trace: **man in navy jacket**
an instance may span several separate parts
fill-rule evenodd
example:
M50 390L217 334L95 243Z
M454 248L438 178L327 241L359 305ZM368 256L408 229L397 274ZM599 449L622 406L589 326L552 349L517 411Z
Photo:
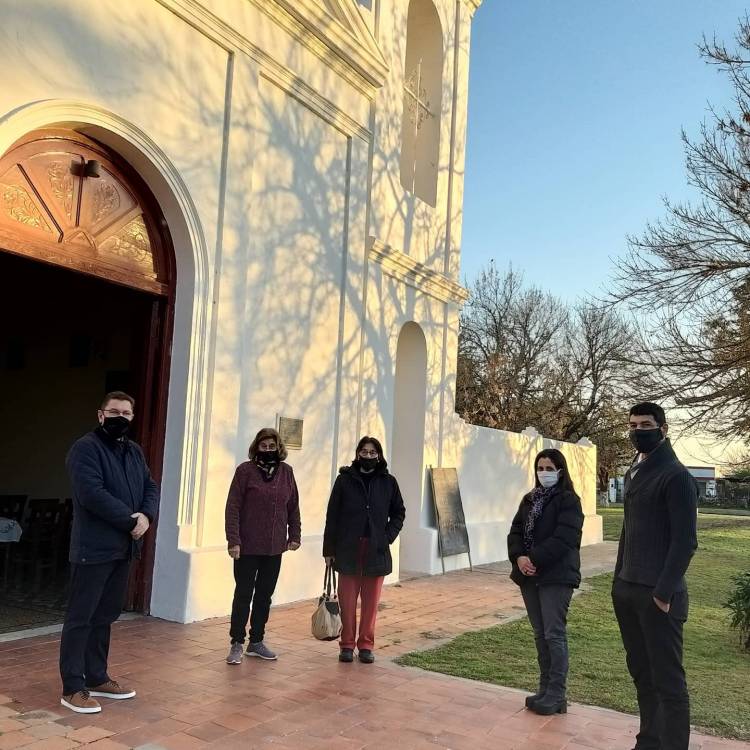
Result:
M139 556L143 537L156 517L159 497L158 488L151 476L141 448L125 436L134 415L134 399L124 392L113 392L106 395L98 412L99 427L76 441L65 460L73 488L74 512L70 551L71 575L69 602L60 643L60 669L63 686L61 704L78 713L97 713L102 709L96 697L123 699L135 697L135 692L120 685L107 674L111 624L118 619L124 603L131 559Z

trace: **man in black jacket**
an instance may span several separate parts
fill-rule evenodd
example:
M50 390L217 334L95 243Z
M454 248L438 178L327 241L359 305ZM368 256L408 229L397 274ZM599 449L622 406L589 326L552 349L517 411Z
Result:
M663 409L655 403L639 403L631 409L629 418L630 438L638 453L625 476L624 522L619 544L612 594L614 607L626 653L627 665L635 684L640 714L640 730L636 739L636 750L688 750L690 729L689 697L682 661L683 625L688 615L688 597L685 574L697 546L697 485L687 470L678 460L667 437L668 427Z
M135 697L135 691L125 688L109 677L107 667L111 625L119 616L124 602L131 558L139 556L142 537L156 517L158 505L158 488L151 476L141 448L125 436L133 418L134 399L123 392L113 392L106 395L98 412L99 427L75 442L65 461L72 485L74 500L74 513L70 552L71 576L69 602L60 643L60 669L63 686L61 704L78 713L97 713L102 709L95 697L125 699Z

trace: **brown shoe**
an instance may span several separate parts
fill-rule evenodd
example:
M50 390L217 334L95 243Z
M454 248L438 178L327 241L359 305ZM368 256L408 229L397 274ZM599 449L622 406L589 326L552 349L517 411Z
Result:
M92 698L88 690L84 690L71 694L62 696L60 703L64 706L77 713L85 714L89 714L101 712L101 706L96 700Z
M128 699L135 697L137 691L121 686L116 680L110 680L100 685L88 687L88 691L91 696L108 698L118 700Z

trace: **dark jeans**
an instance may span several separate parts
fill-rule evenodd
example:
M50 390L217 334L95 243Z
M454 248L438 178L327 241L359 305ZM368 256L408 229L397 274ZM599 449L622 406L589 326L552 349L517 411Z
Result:
M673 597L669 614L665 613L653 602L653 588L614 579L612 598L625 650L628 669L635 684L640 714L640 731L637 736L636 747L640 750L688 750L690 729L689 696L682 661L683 623L687 619L688 603L687 591L679 592Z
M568 670L568 649L566 628L567 614L573 591L571 586L554 584L538 586L534 583L528 582L521 586L521 591L534 635L540 674L539 692L554 701L564 700L566 693L566 685Z
M252 614L250 618L250 643L258 643L263 641L265 626L268 620L272 598L280 571L282 555L243 555L234 561L234 577L236 583L232 607L230 634L233 643L244 643L248 618L252 601Z
M109 680L107 669L111 624L117 620L123 608L127 588L130 560L119 560L106 563L85 565L71 564L70 594L60 642L60 669L64 695L69 695L85 688L101 685Z

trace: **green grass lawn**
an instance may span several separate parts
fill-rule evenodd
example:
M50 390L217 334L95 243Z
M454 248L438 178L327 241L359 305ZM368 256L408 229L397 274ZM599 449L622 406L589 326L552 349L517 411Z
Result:
M693 724L724 736L750 740L750 653L742 651L737 634L728 628L728 612L722 605L728 595L730 574L750 569L750 518L711 516L699 516L699 549L689 568L690 616L685 628L685 664L691 696ZM626 669L624 655L610 597L612 575L604 575L588 580L589 590L575 598L571 606L568 627L571 660L568 695L571 700L603 706L632 713L637 713L634 688ZM535 689L537 677L535 650L530 626L525 619L479 632L465 634L437 649L405 655L399 663L447 674L530 690ZM622 509L603 509L605 539L617 539L622 522Z

